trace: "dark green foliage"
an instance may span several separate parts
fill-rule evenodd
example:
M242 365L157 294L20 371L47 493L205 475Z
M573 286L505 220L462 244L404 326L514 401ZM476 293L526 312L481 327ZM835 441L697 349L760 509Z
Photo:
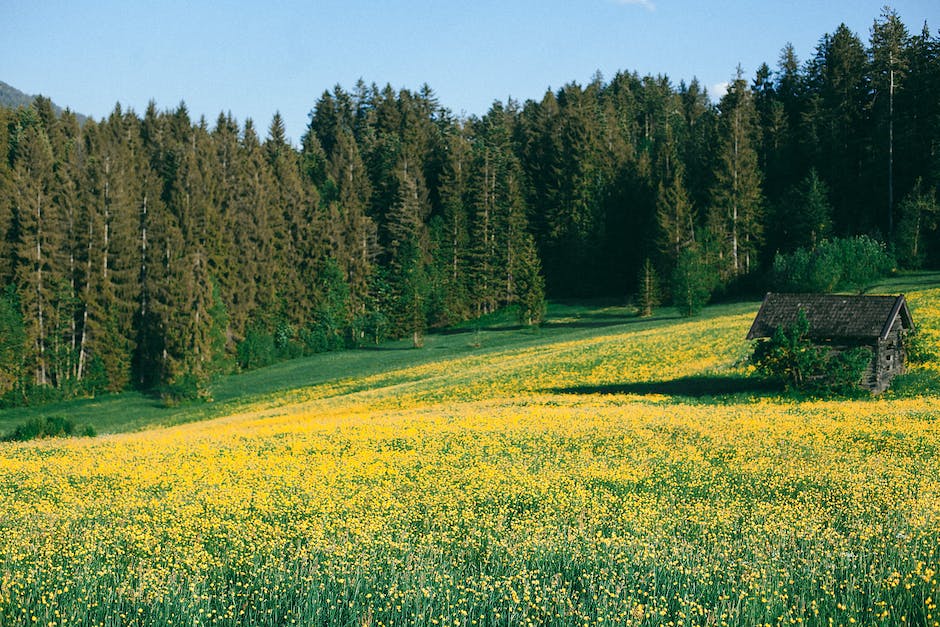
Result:
M828 199L829 190L825 183L818 175L815 169L811 169L809 173L799 184L792 187L785 193L775 212L771 235L778 251L788 252L801 248L812 250L829 235L832 227L832 208Z
M13 431L2 437L0 441L26 441L36 439L54 437L94 437L98 434L91 425L77 425L69 418L57 416L32 418L23 424L16 426Z
M758 342L751 357L751 362L762 375L780 380L787 388L803 389L809 384L810 380L821 372L825 362L824 352L821 348L814 346L807 336L809 325L804 312L800 311L796 322L789 328L778 327L770 339Z
M9 285L0 294L0 398L11 392L17 385L21 385L26 374L25 369L27 362L27 337L19 302L15 286Z
M698 246L691 246L681 251L678 256L672 278L671 288L673 303L679 310L681 315L688 317L697 315L708 302L719 280L717 273L702 253Z
M773 282L776 290L794 292L831 292L839 290L860 291L890 273L894 267L894 262L882 244L866 236L823 241L813 249L801 248L789 254L777 254L773 266Z
M314 328L318 335L322 337L322 346L311 352L318 352L342 349L345 345L349 316L349 306L350 290L344 279L341 271L338 265L332 258L328 258L322 265L319 273L320 293L317 306L314 313Z
M934 189L925 190L920 179L911 191L900 203L898 210L900 217L897 227L895 242L895 252L901 265L906 268L915 269L922 267L927 259L930 247L936 240L938 221L940 210Z
M524 242L520 255L519 269L515 276L516 283L518 319L523 324L530 326L540 324L544 318L546 306L544 287L544 279L541 273L541 268L534 244L528 237Z
M814 345L808 336L809 324L802 309L795 323L788 328L778 327L771 338L757 342L750 360L762 376L780 381L786 389L815 393L848 394L857 389L860 381L871 360L872 354L868 347L855 347L847 350L830 353L826 348Z
M352 326L353 337L357 346L377 345L386 340L389 336L390 324L389 320L381 311L372 311L359 316L355 319Z
M239 344L237 350L237 362L240 369L245 370L251 370L269 365L275 361L276 357L275 341L273 335L256 326L250 326L244 338Z
M889 392L892 396L904 398L925 397L931 397L936 398L940 393L940 374L933 370L919 369L896 376L892 381L891 388Z

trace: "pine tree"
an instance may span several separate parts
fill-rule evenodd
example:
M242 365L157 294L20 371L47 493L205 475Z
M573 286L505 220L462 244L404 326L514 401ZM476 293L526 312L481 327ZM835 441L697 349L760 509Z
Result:
M447 157L439 191L441 202L441 214L435 225L432 236L435 261L435 272L440 278L442 321L452 323L467 318L470 312L469 235L470 219L467 202L471 164L471 146L461 129L456 129L449 138Z
M815 169L811 169L809 173L799 184L788 190L778 204L773 226L774 240L781 244L777 252L788 252L801 248L812 250L826 237L830 234L832 226L832 208L828 200L829 192L828 187L819 177Z
M27 333L15 284L9 284L0 294L0 398L6 397L18 387L22 386L24 380L28 375L26 371L28 367L27 357L29 354Z
M697 315L710 299L718 281L718 277L700 246L693 246L685 249L680 253L672 276L671 291L674 305L678 308L681 315L688 317Z
M17 261L15 278L20 290L19 295L32 355L35 385L45 385L54 383L51 359L50 335L56 324L53 313L56 300L58 278L53 270L59 233L52 198L54 186L53 158L52 149L47 136L37 120L21 120L14 158L15 210L16 230L18 237L16 248Z
M659 304L660 294L658 277L651 261L648 257L644 263L639 275L637 282L638 287L636 298L636 302L640 317L647 317L651 316L653 312L653 308Z
M907 50L909 43L909 36L907 30L893 9L885 7L879 20L875 20L871 32L872 84L875 94L875 105L882 110L881 118L886 121L887 131L886 169L887 175L886 232L890 240L894 230L894 204L895 130L895 95L898 89L902 88L909 64Z
M834 212L834 221L841 232L852 233L871 229L877 222L874 216L858 208L870 206L866 198L871 194L869 182L863 178L867 140L862 130L865 124L869 99L869 82L867 76L867 57L864 47L858 37L843 24L831 35L825 35L817 47L815 57L808 63L807 80L808 86L807 105L803 116L804 122L803 133L812 145L807 147L808 156L816 164L821 177L830 187Z
M742 77L742 71L739 66L736 79L719 105L722 118L722 130L720 160L715 178L708 218L708 227L714 237L721 242L720 254L722 275L726 278L750 272L757 263L757 256L763 233L763 196L761 188L761 175L754 146L755 116L753 98Z
M940 205L937 201L934 189L926 189L919 179L913 189L902 201L899 206L900 218L896 235L896 251L899 262L907 268L920 268L927 259L929 244L935 235L940 217Z
M304 186L298 155L287 142L282 117L276 112L269 128L268 137L264 144L273 177L274 205L271 210L282 214L275 218L275 224L280 223L281 229L274 230L275 242L275 252L279 263L277 275L279 288L278 299L284 322L299 328L308 323L307 316L313 307L317 288L316 284L315 263L322 255L317 239L311 231L314 211L319 202L315 188Z
M13 171L10 165L10 158L13 152L14 135L15 130L14 113L10 110L0 107L0 285L7 285L13 282L14 252L14 234L12 230L14 223L14 201L15 187Z
M533 238L527 234L521 239L518 254L517 269L515 273L516 293L520 321L527 326L539 325L544 318L546 306L545 297L545 284L541 269L541 265Z
M327 235L329 255L339 264L350 291L350 309L358 315L364 313L369 296L369 285L373 267L379 255L377 225L367 213L370 202L371 186L354 137L350 130L341 130L329 158L328 179L335 191L334 196L328 199L328 211L324 230Z
M661 182L659 186L657 209L657 217L661 233L660 235L661 249L674 264L682 250L694 242L695 214L693 206L684 184L684 169L679 162L667 188Z
M398 196L395 204L389 213L387 227L388 231L389 279L393 301L393 308L389 313L394 322L394 327L398 333L412 335L414 348L422 345L422 336L425 329L428 300L428 288L426 268L427 258L427 241L426 224L429 208L423 177L419 167L405 155L402 159L396 172L398 183Z

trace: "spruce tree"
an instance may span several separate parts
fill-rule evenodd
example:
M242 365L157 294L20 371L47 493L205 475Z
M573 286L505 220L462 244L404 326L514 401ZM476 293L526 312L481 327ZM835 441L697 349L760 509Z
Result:
M54 270L60 233L52 200L54 185L53 154L47 135L37 120L21 119L14 158L15 214L17 239L15 280L18 288L30 349L34 383L40 386L54 383L54 373L51 366L51 332L56 326L54 313L60 278Z
M896 93L903 88L909 64L908 56L909 34L895 11L885 6L880 19L874 21L871 31L872 87L875 94L874 103L881 127L885 127L886 141L875 141L876 152L884 153L886 192L885 226L888 239L892 237L894 229L895 191L895 119L897 114L895 109ZM877 150L883 144L886 150Z
M707 225L713 237L720 242L719 256L721 260L720 269L724 279L749 272L758 265L757 255L763 236L763 197L760 172L755 147L755 110L752 96L742 76L743 72L739 66L736 79L719 104L722 123L720 157L708 213Z
M648 257L644 262L637 280L638 287L635 300L639 313L640 317L648 317L652 315L654 306L655 307L660 303L660 293L658 277L651 261Z
M398 196L395 204L389 213L387 227L388 232L389 280L392 297L392 310L388 312L398 335L411 334L415 348L422 344L422 336L425 330L428 286L426 269L427 257L427 241L426 224L429 208L423 177L419 167L404 155L396 171L398 183Z
M659 186L657 206L657 217L660 229L660 247L673 264L682 250L694 242L695 212L684 183L684 169L680 163L675 166L675 171L667 187L661 182Z

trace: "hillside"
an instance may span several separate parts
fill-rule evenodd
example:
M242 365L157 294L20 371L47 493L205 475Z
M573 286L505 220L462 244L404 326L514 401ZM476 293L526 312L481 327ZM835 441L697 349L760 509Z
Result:
M237 377L217 387L219 418L134 433L0 446L0 504L1 624L98 623L114 616L136 617L134 624L202 623L231 624L516 625L520 624L727 625L780 624L935 624L940 535L939 399L890 393L878 399L796 401L755 383L746 376L744 337L757 303L711 307L703 318L638 320L621 308L553 308L548 327L538 332L501 328L433 336L421 351L390 343L379 350L319 356ZM930 330L940 324L940 289L915 277L906 288L916 319ZM186 407L153 420L157 425L196 418Z
M28 107L37 96L35 95L29 95L0 80L0 107L15 109L19 107ZM78 123L83 125L87 118L85 115L75 113ZM63 114L64 109L53 102L53 110L59 115Z

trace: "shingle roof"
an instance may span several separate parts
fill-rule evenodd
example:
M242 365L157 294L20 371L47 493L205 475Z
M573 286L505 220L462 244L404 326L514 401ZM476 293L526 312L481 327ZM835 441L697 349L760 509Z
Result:
M903 295L893 296L863 296L820 294L788 294L768 293L765 298L748 334L747 339L770 337L778 326L788 327L795 322L799 311L803 310L809 324L809 336L814 339L867 339L886 338L897 316L901 316L903 328L912 328L912 320Z

